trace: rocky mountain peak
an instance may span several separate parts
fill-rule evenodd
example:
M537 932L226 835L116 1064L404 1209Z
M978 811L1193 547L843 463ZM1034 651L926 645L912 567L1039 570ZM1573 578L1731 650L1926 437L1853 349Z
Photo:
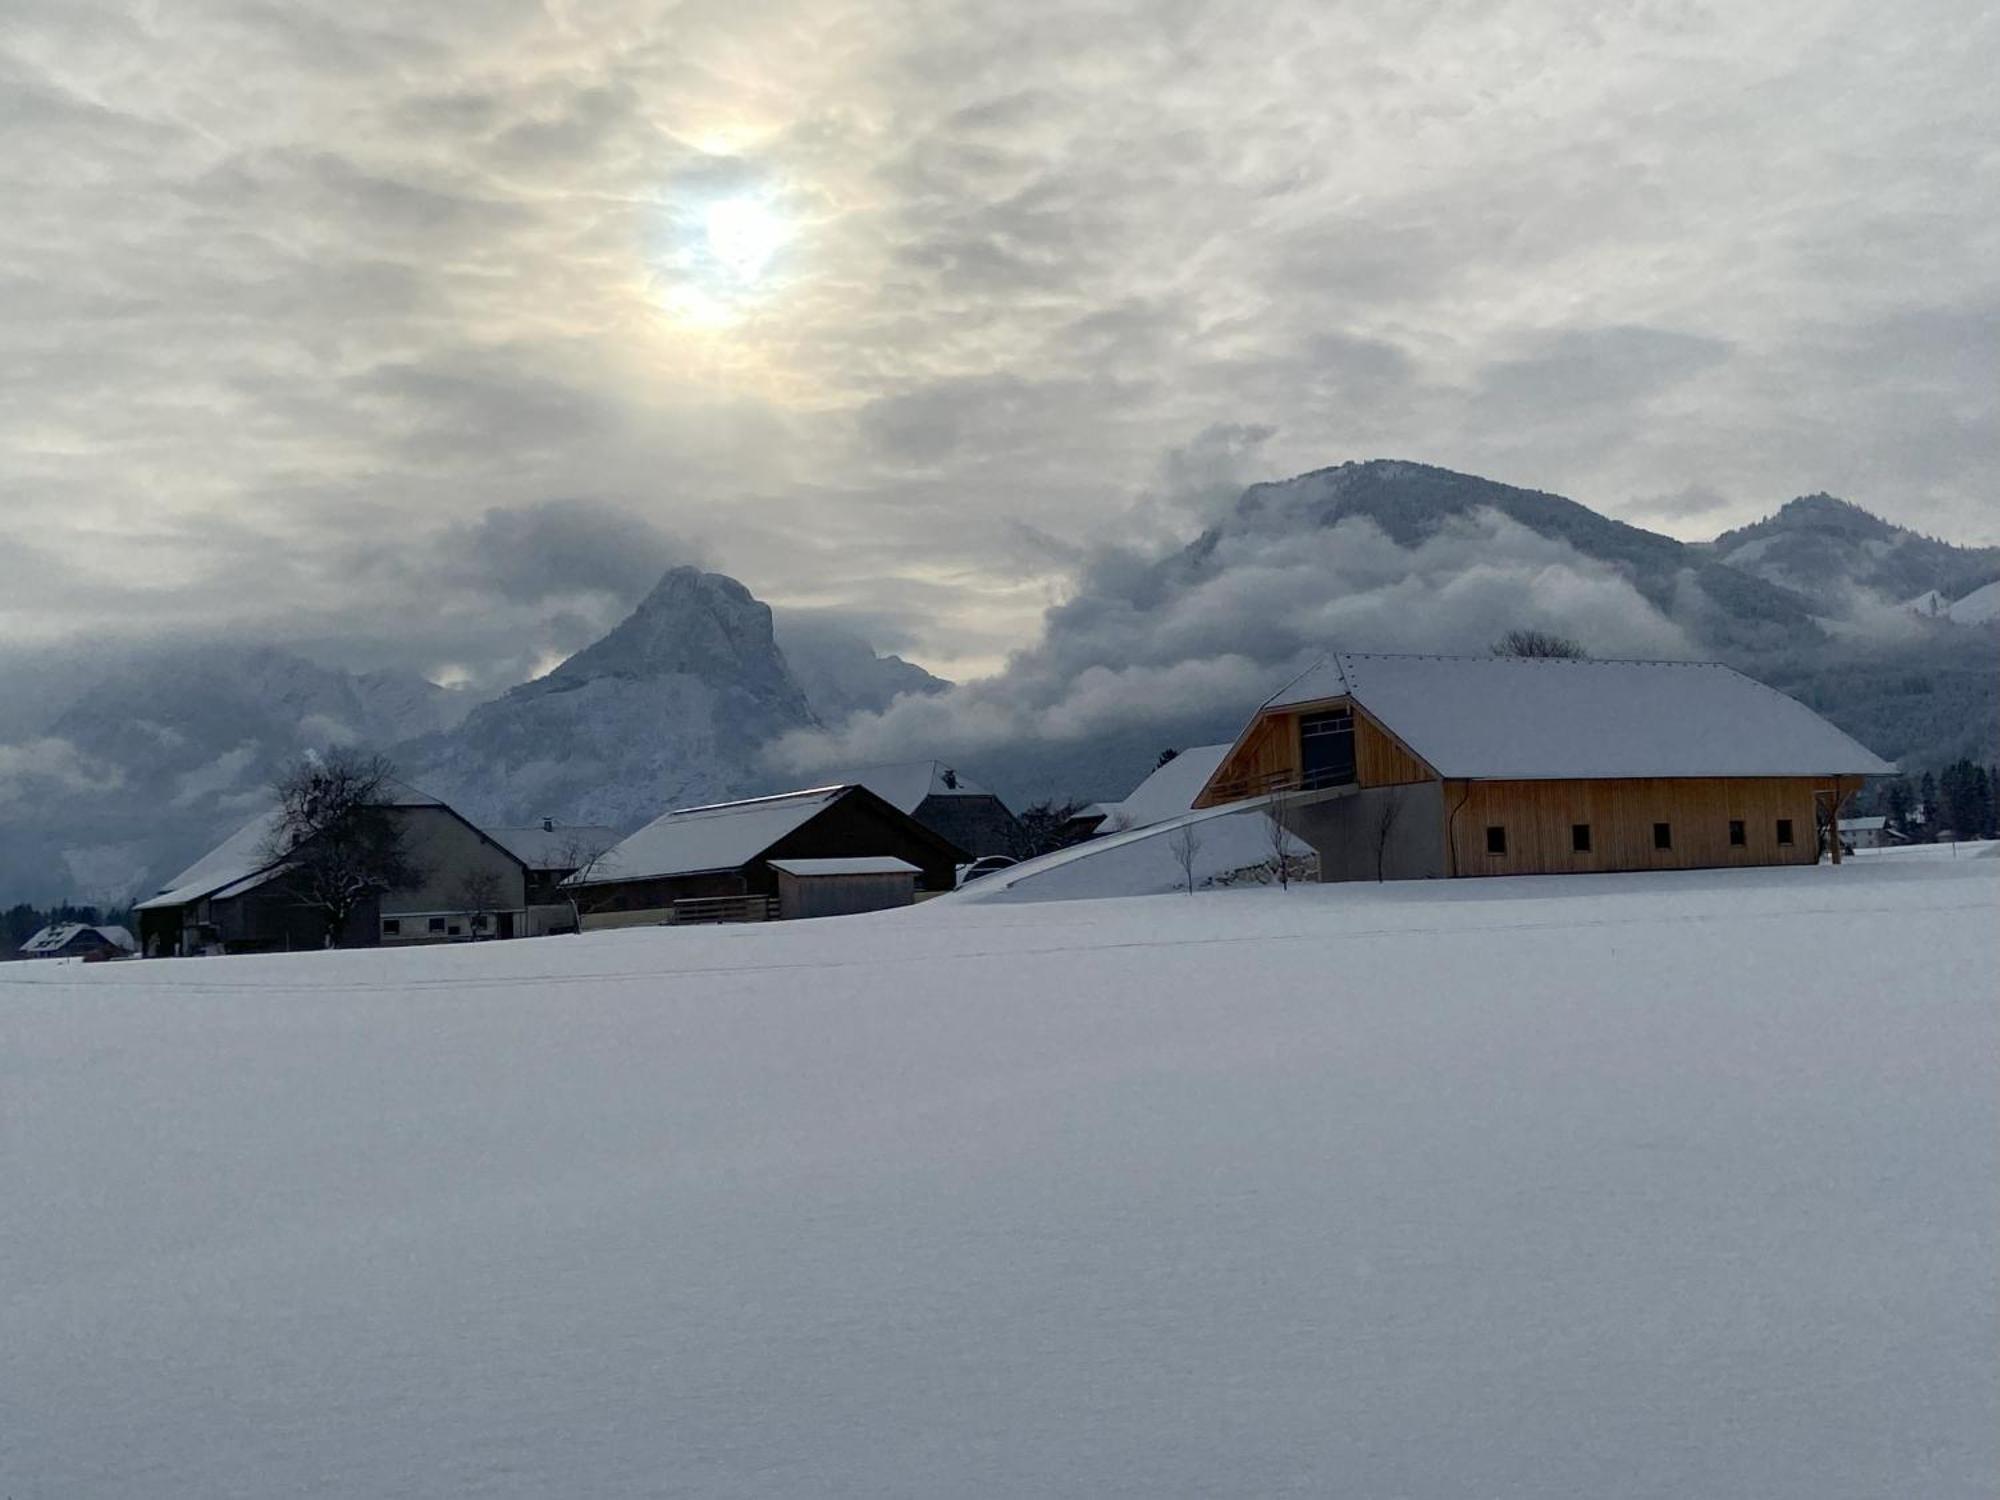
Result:
M567 660L543 681L554 689L603 678L646 680L682 676L786 700L804 701L776 644L771 609L734 578L683 565L669 570L629 616L607 635Z

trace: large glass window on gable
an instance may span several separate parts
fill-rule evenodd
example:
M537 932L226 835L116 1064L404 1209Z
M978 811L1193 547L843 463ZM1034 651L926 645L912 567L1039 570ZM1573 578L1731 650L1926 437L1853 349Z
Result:
M1355 728L1351 710L1337 710L1301 716L1300 721L1301 747L1301 786L1307 789L1344 785L1356 780Z

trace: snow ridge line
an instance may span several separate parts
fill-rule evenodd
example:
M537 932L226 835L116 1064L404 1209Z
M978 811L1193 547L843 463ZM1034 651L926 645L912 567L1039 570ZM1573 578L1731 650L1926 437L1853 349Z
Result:
M903 957L705 966L693 968L601 971L567 974L481 978L422 979L390 984L323 984L243 983L186 985L193 995L251 992L338 996L410 993L437 990L483 990L562 986L597 981L625 982L784 972L882 968L932 963L946 959L1012 959L1087 952L1185 948L1420 935L1444 937L1506 931L1593 930L1639 926L1694 925L1717 921L1786 920L1801 916L1907 915L1907 908L1831 906L1760 912L1735 910L1667 917L1655 913L1626 919L1381 927L1334 932L1247 933L1198 938L1145 939L1096 944L1059 944L1042 947L943 951ZM0 976L0 984L26 989L94 988L101 994L110 992L91 981L22 979ZM1990 902L1929 906L1927 913L1989 912Z

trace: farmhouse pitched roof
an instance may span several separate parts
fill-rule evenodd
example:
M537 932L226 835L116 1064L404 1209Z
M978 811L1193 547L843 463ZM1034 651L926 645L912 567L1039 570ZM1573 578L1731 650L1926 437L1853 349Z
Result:
M675 810L662 815L615 846L583 884L597 884L735 869L746 864L853 788L846 785L833 785L738 801Z
M118 925L96 925L72 922L50 924L39 930L23 943L19 951L25 955L34 956L59 953L79 935L87 931L94 931L115 947L129 953L136 951L136 943L128 929Z
M842 774L845 782L863 786L902 812L912 814L931 796L989 796L989 790L953 768L933 759L867 766Z
M1314 666L1267 701L1265 711L1348 696L1440 774L1451 779L1578 779L1890 774L1895 768L1804 705L1719 663L1339 653Z
M272 870L276 862L270 854L280 828L281 814L274 806L261 813L166 883L156 895L135 904L134 911L179 907L225 891L238 895L254 883L250 878ZM445 807L443 801L395 779L384 783L388 795L383 805L395 807Z

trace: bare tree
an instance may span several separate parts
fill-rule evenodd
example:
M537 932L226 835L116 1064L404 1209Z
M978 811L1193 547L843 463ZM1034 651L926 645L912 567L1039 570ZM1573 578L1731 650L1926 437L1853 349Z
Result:
M308 756L282 771L274 785L278 803L276 822L262 852L269 861L285 866L281 882L295 904L318 914L326 922L328 946L337 946L353 916L378 895L417 884L422 875L404 848L401 828L391 809L392 766L384 757L337 749L323 756Z
M591 883L593 876L604 873L608 857L616 844L599 835L574 830L558 844L555 855L558 867L569 871L562 879L560 891L570 908L574 927L580 934L584 917L601 906L603 899L594 894Z
M1402 803L1400 789L1391 787L1382 790L1368 828L1373 839L1378 882L1385 881L1386 851L1401 815Z
M1194 869L1196 859L1202 847L1202 840L1192 823L1182 825L1169 839L1169 849L1181 870L1183 887L1191 897L1194 891Z
M482 869L469 869L460 880L455 895L456 904L469 916L471 930L475 939L486 929L488 921L499 910L503 893L503 884L498 872Z
M1570 638L1530 628L1518 628L1507 631L1491 648L1492 654L1499 657L1561 659L1587 659L1589 654L1581 644Z
M1267 828L1273 864L1281 890L1289 890L1290 848L1292 843L1295 793L1289 788L1280 788L1271 794L1267 807Z

